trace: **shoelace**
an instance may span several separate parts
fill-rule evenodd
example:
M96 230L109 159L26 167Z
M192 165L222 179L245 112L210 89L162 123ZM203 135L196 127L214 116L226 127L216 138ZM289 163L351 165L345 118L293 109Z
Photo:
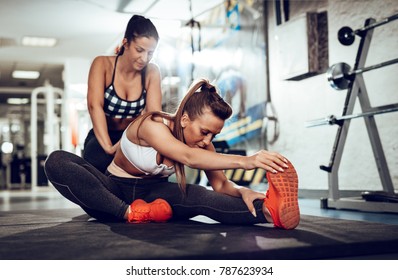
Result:
M131 211L130 213L132 216L132 222L136 221L143 222L149 222L150 220L149 212L151 211L140 209L136 209L138 210Z

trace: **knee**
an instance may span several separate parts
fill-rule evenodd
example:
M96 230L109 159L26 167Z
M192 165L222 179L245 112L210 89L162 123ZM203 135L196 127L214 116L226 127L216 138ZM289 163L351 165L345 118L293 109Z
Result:
M66 166L70 153L61 150L57 150L50 153L46 159L45 163L44 164L44 169L47 175L52 174L58 170L63 170Z
M60 151L54 151L50 153L47 157L45 161L45 166L46 166L52 163L52 162L56 162L59 157L60 153Z

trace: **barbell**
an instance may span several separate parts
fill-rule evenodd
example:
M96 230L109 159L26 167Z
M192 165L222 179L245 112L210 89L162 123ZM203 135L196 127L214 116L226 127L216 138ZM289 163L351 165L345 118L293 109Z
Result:
M386 108L374 111L355 114L341 116L337 117L333 115L330 115L325 118L315 120L306 122L306 127L311 127L325 125L342 125L344 121L344 120L348 120L363 117L367 117L375 115L388 113L398 111L398 104L394 105L393 105L388 108Z
M342 45L348 46L354 43L356 35L361 36L366 32L371 29L375 28L379 26L387 23L394 20L398 19L398 14L391 16L382 20L366 26L362 28L355 30L347 26L343 26L338 32L337 36L339 41Z
M365 72L397 63L398 63L398 58L370 66L364 68L351 71L351 67L345 63L338 63L331 66L327 71L327 79L329 83L334 89L339 90L343 90L348 88L350 84L355 78L356 74L361 74Z

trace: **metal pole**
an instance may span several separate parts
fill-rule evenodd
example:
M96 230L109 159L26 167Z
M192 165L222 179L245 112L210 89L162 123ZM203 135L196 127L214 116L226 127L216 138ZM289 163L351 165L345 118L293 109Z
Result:
M349 76L350 76L363 73L368 71L380 68L394 64L398 63L398 58L397 58L395 59L394 59L384 62L374 65L352 71L351 71L346 75Z
M54 119L54 107L55 109L54 102L54 93L53 86L47 82L45 87L46 89L46 96L45 94L46 102L46 141L47 139L46 148L46 154L54 150L54 143L53 139L55 134L54 125L55 120Z
M38 87L33 90L31 94L31 117L30 124L31 152L31 187L32 191L36 191L37 189L37 171L38 173L37 164L37 148L38 144L37 137L37 121L38 117L37 102L37 98L38 94L43 92L45 91L45 87Z
M55 94L62 96L63 91L58 88L54 88L50 83L46 82L44 87L39 87L34 89L31 94L31 118L30 122L31 154L31 187L32 191L38 191L38 143L37 139L38 135L38 111L37 104L38 106L37 98L38 94L42 93L45 95L46 103L46 137L45 142L47 155L54 150L59 148L59 137L55 137L58 135L58 131L55 130L55 125L57 124L57 120L55 114L55 100L56 102Z
M367 30L373 29L377 27L398 19L398 14L394 14L396 15L391 16L379 21L373 23L359 29L354 31L354 33L360 35L358 36L362 36L364 32L369 31Z

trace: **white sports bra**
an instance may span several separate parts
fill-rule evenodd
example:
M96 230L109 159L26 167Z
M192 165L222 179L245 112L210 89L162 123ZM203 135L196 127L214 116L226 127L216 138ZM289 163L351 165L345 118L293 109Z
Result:
M166 177L172 175L175 171L174 166L168 166L162 163L158 165L156 159L158 152L154 148L150 147L141 146L132 142L127 138L126 133L127 128L123 134L121 138L120 144L121 150L124 155L129 161L133 166L148 176L162 175Z

